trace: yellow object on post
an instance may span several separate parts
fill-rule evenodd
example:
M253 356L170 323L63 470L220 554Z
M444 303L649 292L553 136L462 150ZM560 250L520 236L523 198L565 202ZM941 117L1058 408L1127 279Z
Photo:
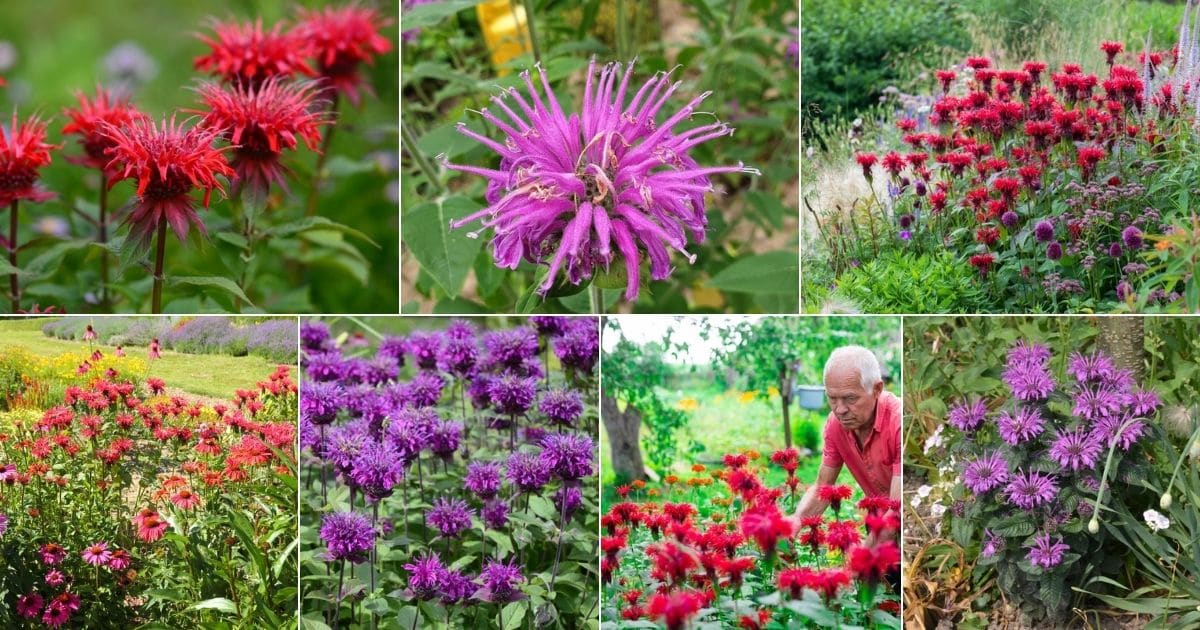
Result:
M521 3L515 3L510 0L489 0L476 6L477 16L490 52L492 64L498 75L503 76L510 71L505 65L513 59L530 52L524 7Z

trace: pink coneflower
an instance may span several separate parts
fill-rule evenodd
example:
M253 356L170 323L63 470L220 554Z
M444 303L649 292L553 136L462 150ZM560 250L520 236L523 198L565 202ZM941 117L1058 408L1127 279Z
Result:
M171 497L171 501L178 507L182 509L189 510L200 505L201 501L199 496L187 488L183 488Z
M65 575L57 569L52 569L45 575L45 582L51 586L58 586L64 583L66 579Z
M112 556L112 552L108 550L108 546L106 542L98 542L84 549L81 554L85 562L97 566L104 565L108 563Z
M42 562L47 565L55 565L62 561L66 556L66 551L62 546L55 543L47 543L42 545L39 551Z
M19 615L26 618L35 618L40 614L44 601L40 594L34 592L22 596L18 598L16 608Z
M160 539L163 535L168 527L168 523L160 518L161 517L151 509L149 514L141 514L133 519L138 528L137 535L140 539L146 542L154 542Z
M69 621L70 617L70 612L65 604L58 601L53 601L47 607L42 617L42 621L48 626L54 628L60 627Z
M93 326L89 324L86 327L83 335L82 340L86 342L90 342L96 340L97 336L96 332L94 331Z
M131 555L125 550L118 549L113 551L107 565L111 570L118 571L126 569L131 564Z
M376 56L389 52L392 48L392 42L380 34L380 30L390 25L391 21L373 9L350 4L342 7L326 7L320 10L299 9L299 22L292 33L304 43L317 61L319 75L336 91L345 95L356 107L359 102L359 89L370 91L370 87L363 82L359 74L359 68L362 63L371 64Z

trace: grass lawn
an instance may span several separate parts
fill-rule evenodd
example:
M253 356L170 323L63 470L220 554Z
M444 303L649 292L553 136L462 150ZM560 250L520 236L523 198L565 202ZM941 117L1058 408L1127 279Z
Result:
M150 363L150 376L162 378L170 389L197 396L225 399L232 397L236 388L253 389L258 381L265 379L275 369L276 365L256 356L235 357L224 355L206 355L184 354L163 350L161 359ZM51 319L36 318L16 320L0 319L0 353L7 347L18 347L41 356L51 357L70 352L77 352L89 348L88 344L55 339L43 335L41 327ZM115 348L105 345L91 345L106 353L111 353ZM128 354L146 353L146 348L128 348Z

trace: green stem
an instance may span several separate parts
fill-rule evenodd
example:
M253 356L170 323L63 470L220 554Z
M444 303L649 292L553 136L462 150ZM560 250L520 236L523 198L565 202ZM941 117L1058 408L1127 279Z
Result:
M11 267L16 268L17 264L18 214L19 201L15 200L11 203L10 210L10 227L8 247L9 247L9 262ZM15 315L20 309L20 288L17 273L9 273L10 283L10 292L12 312Z
M1170 493L1184 461L1188 458L1188 454L1192 446L1200 436L1200 427L1193 432L1189 440L1185 444L1179 460L1177 462L1172 475L1164 493Z
M306 216L313 216L316 212L320 190L324 177L324 168L331 145L333 136L337 127L338 119L339 99L338 94L335 90L329 110L333 123L329 125L321 145L321 149L314 168L313 177L306 204Z
M105 245L108 239L107 228L107 193L108 187L106 173L101 169L100 179L98 236L100 244ZM111 305L108 285L109 281L109 253L105 250L101 255L101 303L105 309L111 311Z
M444 189L433 166L421 152L417 146L417 140L410 127L401 120L401 130L403 143L409 154L417 164L419 168L425 175L430 184L434 187L436 194L440 195Z
M165 216L160 218L157 231L156 254L153 279L152 302L152 314L160 314L162 310L162 292L164 259L165 255L166 233L167 224Z
M1093 503L1093 519L1099 519L1101 501L1106 488L1116 446L1115 436L1111 441L1105 465L1097 495ZM1123 423L1114 435L1119 436L1134 422L1139 418L1130 418Z
M589 312L592 314L603 314L605 310L605 305L603 299L602 289L596 285L594 279L589 286Z
M536 31L534 18L535 14L533 0L523 0L525 11L526 25L532 50L536 64L540 65L541 61L539 42Z
M628 50L629 46L628 37L629 20L627 18L625 0L616 0L616 47L617 57L619 61L626 61L629 59Z

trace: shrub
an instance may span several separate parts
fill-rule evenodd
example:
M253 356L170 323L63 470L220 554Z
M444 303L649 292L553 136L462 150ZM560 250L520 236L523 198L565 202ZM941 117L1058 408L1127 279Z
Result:
M167 332L161 340L164 347L180 352L196 354L207 353L221 353L234 331L231 321L224 317L202 317L183 321Z
M833 295L848 300L864 313L971 313L985 311L989 308L985 293L977 286L976 277L970 268L963 265L954 254L945 251L927 254L918 254L902 251L886 252L882 257L851 268L839 277Z
M246 347L249 354L262 357L270 361L281 363L293 361L297 351L297 325L292 319L274 319L260 323L249 328L246 337Z

